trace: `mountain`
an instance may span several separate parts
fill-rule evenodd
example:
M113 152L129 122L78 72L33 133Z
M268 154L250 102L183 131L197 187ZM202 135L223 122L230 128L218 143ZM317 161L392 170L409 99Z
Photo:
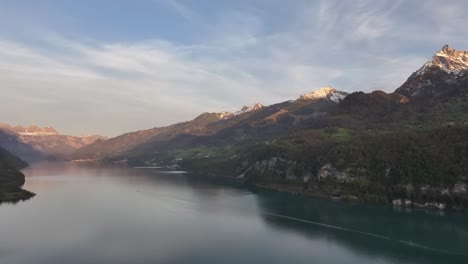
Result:
M408 119L413 114L408 112L410 101L406 96L396 93L387 93L383 91L374 91L369 93L360 92L356 92L349 95L339 104L339 114L343 114L358 120L364 120L368 123L385 123L394 122L400 120ZM341 126L345 126L345 124L341 124Z
M122 157L164 151L173 148L182 148L206 145L220 145L235 144L245 141L254 141L272 138L289 133L293 127L299 126L308 120L319 118L324 115L330 108L334 108L348 94L329 87L324 87L293 100L269 106L264 106L259 103L249 106L244 106L241 110L234 112L203 113L192 120L165 127L133 132L129 133L84 147L76 152L73 156L74 159L100 159L112 157Z
M402 86L390 93L382 91L346 93L330 87L324 87L302 95L297 99L267 106L257 104L234 112L204 113L192 120L165 127L134 132L89 145L77 151L73 157L83 159L92 158L105 162L120 163L136 166L161 166L167 169L183 169L194 173L230 176L262 187L336 199L359 200L390 203L397 205L441 208L450 207L468 211L468 106L466 56L467 52L454 50L445 45L433 58L412 74Z
M127 133L104 141L97 141L76 151L73 155L74 160L100 159L111 156L116 156L121 155L139 146L142 146L151 142L165 140L169 140L182 134L196 135L200 136L213 134L221 128L209 127L210 124L225 120L229 121L236 120L256 111L261 109L264 106L258 103L250 107L244 107L240 110L233 113L229 112L221 112L203 113L192 120L164 127L150 129Z
M5 130L0 130L0 146L2 146L9 151L29 162L39 161L47 159L47 156L34 148L34 147L28 144L23 142L19 137L19 135Z
M455 50L446 45L436 52L433 57L413 73L409 77L403 84L392 93L388 93L381 91L374 91L370 93L356 92L346 97L340 105L340 114L345 114L357 120L366 121L366 126L373 127L377 124L384 123L388 124L407 122L420 124L425 122L445 124L454 121L463 123L466 119L460 119L460 110L465 109L465 102L468 97L468 51Z
M264 107L265 106L259 103L257 103L251 106L243 106L241 110L234 113L234 115L239 115L254 111L258 110Z
M402 86L398 88L395 92L416 100L443 101L460 97L465 97L468 93L468 51L455 50L446 45L442 49L436 52L435 55L418 70L412 74Z
M5 202L16 202L21 200L25 200L30 198L35 195L30 192L26 191L21 188L25 181L25 177L19 170L29 165L0 146L0 203Z
M325 86L327 87L322 87L319 89L310 93L304 94L300 96L298 100L300 101L321 100L328 100L335 103L338 103L344 99L348 94L348 93L340 91L337 90L329 86Z
M39 127L35 125L32 125L28 127L18 126L13 126L6 124L0 123L0 144L8 150L18 156L23 158L28 161L36 161L46 159L51 159L53 160L66 158L77 150L98 140L105 140L105 137L93 135L91 136L75 136L61 135L56 129L49 127Z
M28 165L26 162L15 156L2 147L0 145L0 164L2 164L2 166L8 166L12 168L21 169L22 169L28 166Z

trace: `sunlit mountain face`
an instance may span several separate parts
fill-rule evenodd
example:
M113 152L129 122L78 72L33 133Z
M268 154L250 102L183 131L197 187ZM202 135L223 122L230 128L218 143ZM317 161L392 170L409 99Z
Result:
M432 59L425 63L420 69L413 73L403 85L395 91L409 97L427 99L435 98L435 100L444 100L448 97L456 98L458 95L461 99L466 96L468 92L466 88L468 85L468 51L456 50L451 48L446 44L442 49L436 52Z
M20 125L16 126L0 123L0 144L16 155L17 155L28 161L51 160L60 160L69 159L70 155L80 148L98 141L104 140L107 138L99 135L83 136L77 136L61 135L58 131L51 127L41 127L34 125L24 127Z

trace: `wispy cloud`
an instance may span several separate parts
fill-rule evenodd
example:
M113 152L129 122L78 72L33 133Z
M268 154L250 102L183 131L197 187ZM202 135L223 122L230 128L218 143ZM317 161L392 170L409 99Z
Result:
M170 7L179 15L188 22L191 23L200 23L201 19L200 15L191 8L188 6L183 4L177 0L155 0L163 3Z
M3 87L12 97L1 97L0 102L14 111L8 112L9 119L21 121L17 116L23 116L25 112L38 113L50 107L56 108L58 112L44 113L41 119L54 123L58 123L57 119L62 119L64 114L60 109L65 110L70 119L87 119L88 124L93 124L98 128L103 119L118 123L120 118L124 120L132 119L142 124L137 128L143 128L149 125L163 125L192 118L203 111L228 110L255 99L266 98L253 79L240 69L210 61L199 61L191 58L191 49L176 47L168 43L151 41L147 43L117 44L108 44L96 46L79 45L65 48L73 50L74 58L64 58L49 52L45 53L8 42L0 42L0 81ZM38 104L38 98L46 98L45 104ZM113 129L117 134L128 128Z
M221 8L216 15L203 14L192 6L179 0L153 0L174 9L175 14L208 35L192 41L178 41L156 36L139 40L102 40L94 36L79 37L51 30L33 42L7 34L0 42L0 84L4 92L0 98L0 119L12 123L36 123L61 127L68 133L95 133L114 134L187 120L204 111L234 110L244 105L259 101L266 104L292 99L303 93L325 85L331 85L346 91L381 89L388 91L394 90L438 48L447 42L459 48L468 48L468 41L461 33L468 21L460 10L466 10L468 4L464 1L441 2L428 0L422 8L413 1L373 1L367 0L345 1L297 1L287 7L278 2L272 2L272 6L283 6L285 10L275 10L278 14L287 13L286 17L273 17L264 6L244 8L240 7ZM85 119L86 127L81 126Z

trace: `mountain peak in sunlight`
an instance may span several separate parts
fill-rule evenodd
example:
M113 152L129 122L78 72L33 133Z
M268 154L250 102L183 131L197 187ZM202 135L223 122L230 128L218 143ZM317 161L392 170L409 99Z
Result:
M323 99L327 99L333 102L337 103L344 99L348 94L348 93L341 91L339 91L330 86L325 86L320 88L309 93L304 94L300 96L298 100L303 101L314 100Z

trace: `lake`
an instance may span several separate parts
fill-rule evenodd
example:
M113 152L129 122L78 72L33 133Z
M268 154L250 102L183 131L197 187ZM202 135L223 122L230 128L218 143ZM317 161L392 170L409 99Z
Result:
M371 205L315 199L247 188L227 181L184 174L159 172L155 169L103 167L69 163L34 164L23 172L28 176L25 188L38 194L33 198L24 202L0 205L0 264L22 264L145 263L393 263L468 263L468 216L460 213L425 210L412 210L380 205Z

